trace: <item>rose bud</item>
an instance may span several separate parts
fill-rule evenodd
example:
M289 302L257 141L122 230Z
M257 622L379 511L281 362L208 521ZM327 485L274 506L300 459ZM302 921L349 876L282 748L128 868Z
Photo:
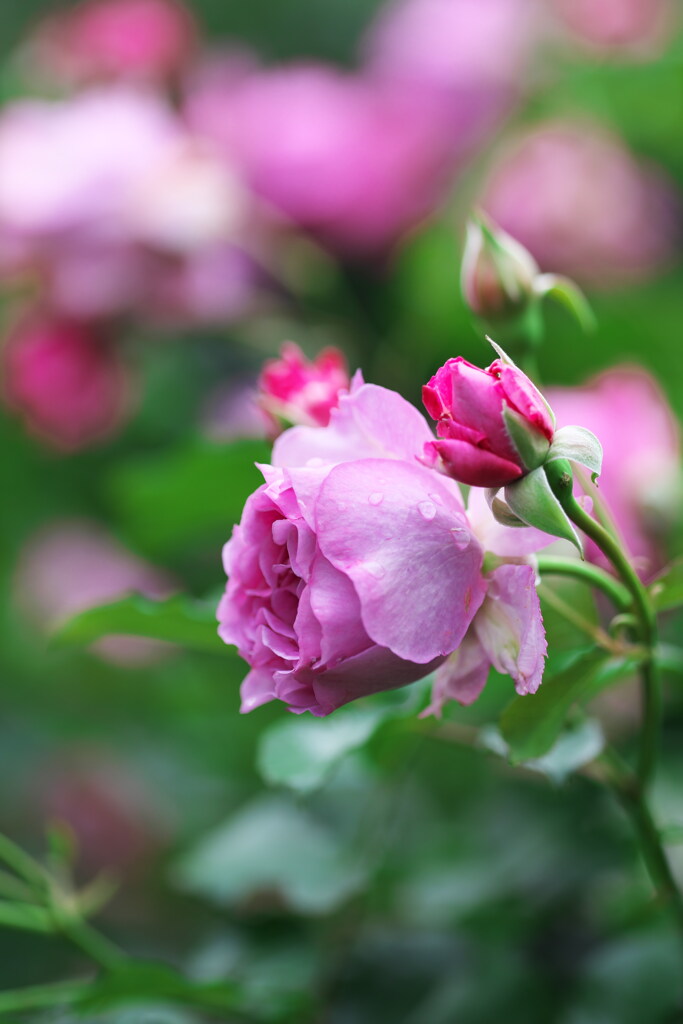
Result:
M258 382L259 403L269 416L272 423L272 433L275 437L287 426L297 424L317 426L326 426L329 422L332 409L337 407L340 393L348 390L350 382L346 361L341 351L332 347L323 349L313 361L308 360L296 344L288 342L282 346L280 358L268 361L264 366Z
M491 322L515 318L525 311L534 295L534 283L540 272L537 263L526 249L505 232L497 228L481 216L468 221L466 232L466 241L461 270L461 287L463 296L471 311L483 319Z
M2 351L3 396L7 405L21 416L30 430L56 449L69 452L83 449L116 433L125 421L130 408L131 384L128 373L108 339L94 326L47 315L27 319L15 327Z
M554 434L554 417L543 397L528 377L498 350L502 356L484 370L459 357L450 359L423 388L423 402L428 412L437 422L438 440L427 442L424 451L424 462L464 484L499 488L515 481L544 463Z

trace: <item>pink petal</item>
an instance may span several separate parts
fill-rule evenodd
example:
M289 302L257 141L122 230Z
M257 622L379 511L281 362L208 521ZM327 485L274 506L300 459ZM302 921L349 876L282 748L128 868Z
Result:
M431 471L399 461L368 459L351 464L343 464L333 468L322 487L315 511L319 547L332 564L351 579L360 599L362 620L371 639L409 661L424 664L453 651L461 641L485 594L481 574L482 552L467 523L457 498Z
M442 460L448 474L462 483L473 486L484 487L501 487L517 479L522 475L522 471L517 464L491 452L473 445L466 441L439 439L429 441L424 447L424 456L426 464L435 464L435 455Z
M512 676L518 694L535 693L541 683L547 646L536 582L535 568L528 565L505 564L492 571L487 598L475 620L474 627L479 642L497 671Z
M288 467L305 466L315 459L330 464L371 457L413 459L421 453L424 444L433 436L423 416L409 403L394 391L370 384L363 384L351 393L341 397L339 407L332 412L329 425L325 428L298 426L286 431L276 440L273 451L273 465Z
M430 705L422 712L420 718L430 715L441 716L443 705L450 700L454 700L463 705L467 706L476 700L485 686L491 666L491 661L480 644L475 632L471 628L459 647L437 670Z

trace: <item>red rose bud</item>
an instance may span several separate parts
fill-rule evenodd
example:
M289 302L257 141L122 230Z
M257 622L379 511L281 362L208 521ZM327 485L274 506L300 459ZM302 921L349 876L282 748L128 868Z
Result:
M21 416L29 429L53 447L63 451L74 451L85 448L114 434L120 429L130 410L132 389L129 375L109 341L95 327L55 317L37 315L22 322L11 333L2 353L3 397L7 405Z
M544 463L554 436L554 417L544 398L526 375L499 350L500 357L484 370L473 365L461 357L450 359L423 388L423 401L428 412L437 422L438 440L425 444L424 461L460 482L469 485L499 488L513 482Z
M534 294L534 284L540 272L536 262L528 251L512 237L480 216L467 222L466 241L461 270L461 287L463 296L470 309L478 316L488 321L498 321L516 317L525 311Z
M288 342L282 346L280 358L266 362L259 379L259 403L271 419L275 436L288 426L296 424L312 426L327 426L332 410L337 407L340 393L348 390L350 382L346 361L341 351L332 347L325 349L312 361L308 360L296 344Z

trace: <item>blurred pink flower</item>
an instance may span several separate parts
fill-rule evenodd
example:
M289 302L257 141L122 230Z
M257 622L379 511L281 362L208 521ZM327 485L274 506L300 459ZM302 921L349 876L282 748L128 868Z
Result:
M181 130L170 107L153 93L122 86L88 90L69 100L55 101L20 100L5 107L0 118L0 229L40 241L54 236L63 241L65 232L81 232L92 241L119 241L126 235L127 209L142 176L166 159L179 138Z
M47 313L37 313L19 322L12 330L0 354L2 369L2 392L5 403L22 418L30 430L56 449L69 452L86 448L116 433L128 417L132 401L132 378L107 337L96 326L63 319Z
M235 162L252 189L283 218L310 232L331 247L345 252L373 254L382 251L429 211L441 193L450 159L440 116L428 109L413 91L319 65L295 65L269 70L254 69L245 64L229 68L223 77L214 69L196 81L186 109L193 129L222 146L229 159Z
M262 280L255 263L263 246L260 228L253 220L251 199L224 155L218 155L210 144L191 135L168 103L151 91L120 85L87 90L73 99L56 102L21 102L8 106L0 119L0 274L33 274L52 307L71 317L89 319L128 314L168 323L231 319L245 310ZM248 244L252 256L241 250Z
M260 404L269 416L275 435L281 432L283 423L287 426L299 424L326 426L329 422L332 409L337 407L341 393L348 392L350 381L346 359L339 349L332 347L322 350L314 360L308 360L296 344L288 342L282 346L279 358L270 360L264 364L258 383Z
M676 19L675 3L669 0L570 0L554 0L554 5L559 15L578 40L591 48L604 52L615 52L651 56L663 51L666 41L671 38L673 25Z
M189 10L175 0L84 0L73 8L53 15L44 21L29 46L29 60L37 65L38 73L71 84L98 78L125 77L151 79L167 79L182 70L191 55L195 40L195 26Z
M223 442L244 438L258 438L265 439L270 423L267 415L258 403L257 383L254 379L232 380L219 385L208 396L204 406L201 422L202 432L213 441Z
M605 500L632 556L636 557L642 576L649 577L664 564L666 534L680 517L683 488L679 426L665 396L656 382L643 368L624 366L605 371L582 387L569 388L548 388L546 394L557 416L558 426L578 423L593 431L603 445L603 465L596 496ZM593 549L590 557L601 559L600 553Z
M112 602L135 591L155 599L168 598L175 588L173 580L167 573L145 562L130 552L96 523L87 520L69 519L52 523L29 539L20 557L15 578L15 590L20 605L44 632L50 632L70 618L92 607ZM111 635L97 641L92 648L101 658L127 666L144 665L173 649L170 644L141 637Z
M42 826L45 820L66 825L73 831L77 844L76 866L79 877L96 875L103 871L140 871L168 840L170 831L170 817L163 796L144 785L139 772L122 762L113 760L98 750L70 750L64 751L38 770L31 781L29 793Z
M590 286L607 286L653 274L674 257L677 206L672 186L660 171L638 163L617 138L593 125L570 121L547 123L527 134L499 159L480 203L493 219L529 250L544 270L564 273Z
M365 41L366 68L384 80L402 84L419 93L423 107L443 107L445 132L449 133L451 143L459 153L486 135L519 95L533 46L539 33L538 8L534 0L395 0L382 8Z

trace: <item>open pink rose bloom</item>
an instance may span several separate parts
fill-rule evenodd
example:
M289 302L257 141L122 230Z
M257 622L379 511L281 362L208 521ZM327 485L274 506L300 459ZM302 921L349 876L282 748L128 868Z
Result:
M513 531L496 524L480 492L475 495L470 519L456 483L419 463L423 450L433 437L423 417L396 392L362 382L358 375L325 427L297 426L285 432L275 443L272 465L262 467L265 482L248 500L242 517L223 553L229 583L218 610L220 637L235 646L252 668L242 687L243 712L277 698L294 711L325 715L353 699L415 681L439 668L431 710L437 712L447 698L470 703L483 687L491 665L512 676L520 693L534 692L541 680L546 648L533 566L521 562L500 565L490 573L483 573L484 545L503 559L510 552L509 535L516 534L513 545L517 559L551 540L534 530Z

